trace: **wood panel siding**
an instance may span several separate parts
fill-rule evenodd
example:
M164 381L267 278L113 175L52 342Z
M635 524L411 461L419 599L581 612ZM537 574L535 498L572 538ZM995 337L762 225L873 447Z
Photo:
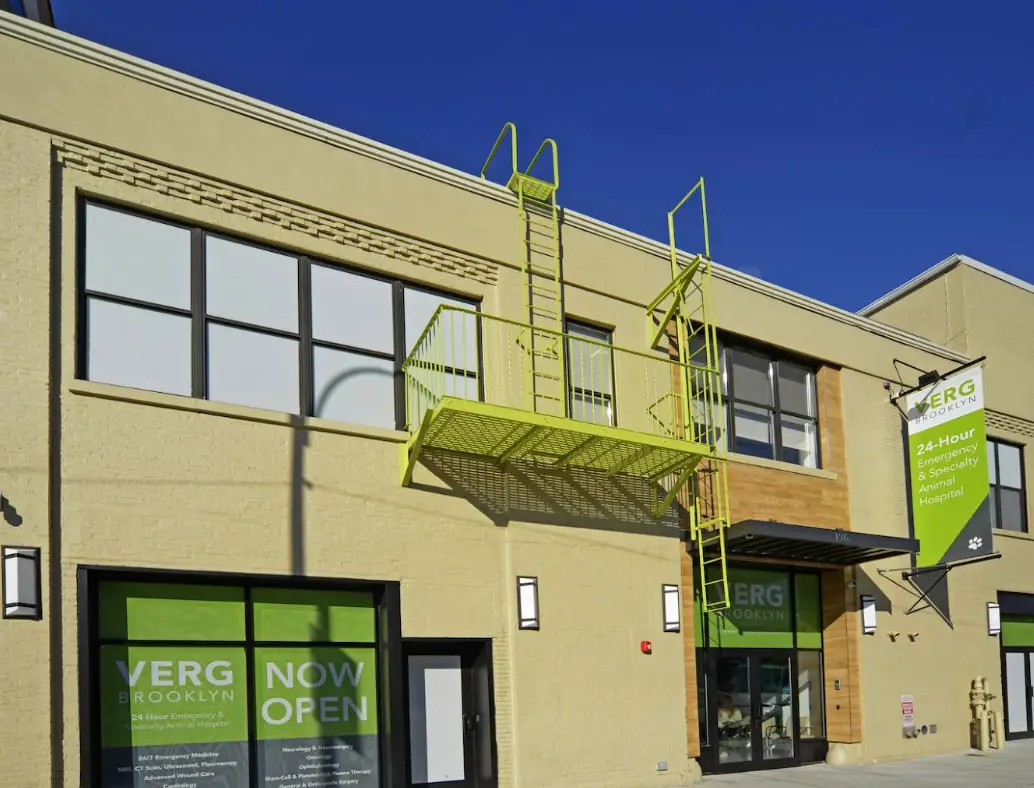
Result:
M687 752L690 757L700 756L698 697L697 666L694 621L695 614L694 603L693 559L688 550L684 550L682 554L682 629L684 648L686 687Z
M747 519L774 520L787 523L850 530L850 518L844 437L840 370L822 366L816 376L821 467L837 475L836 479L821 478L778 468L763 467L730 461L728 467L730 514L733 523Z
M846 587L846 575L844 569L822 573L821 580L823 631L824 677L827 739L831 742L853 743L862 741L859 648L860 624L854 591ZM835 688L839 679L840 689Z
M767 467L729 460L727 471L731 524L748 519L772 520L801 525L850 530L850 509L845 444L841 372L836 367L821 367L816 376L821 468L836 475L831 478L799 472L790 467ZM858 612L854 603L854 592L846 588L846 571L837 567L821 574L826 730L828 741L849 743L861 741L861 720ZM693 626L693 556L688 551L682 559L683 607L684 613L683 640L685 649L687 745L691 758L700 755L696 644ZM841 689L834 689L837 679Z

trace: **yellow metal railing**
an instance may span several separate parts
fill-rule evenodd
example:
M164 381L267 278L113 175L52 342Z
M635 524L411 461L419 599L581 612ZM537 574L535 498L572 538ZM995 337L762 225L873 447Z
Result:
M542 201L547 201L560 187L559 174L557 143L549 137L543 141L524 172L520 171L518 163L518 142L516 126L511 122L507 122L502 129L485 162L480 173L481 179L487 179L487 172L508 134L511 141L511 173L506 185L516 192L518 179L537 182L551 189L550 194L539 194L539 190L529 183L524 183L524 191L527 196ZM546 180L532 174L537 163L548 147L551 151L552 165L551 180Z
M408 431L418 430L427 412L436 408L446 397L476 400L495 406L535 413L541 408L535 395L534 354L541 352L542 342L533 342L533 334L549 334L554 346L565 348L566 363L562 369L563 389L567 394L571 419L603 429L613 427L665 438L678 438L709 446L717 445L723 429L708 407L685 406L682 387L687 380L695 402L718 383L718 370L694 363L683 364L666 353L647 353L614 346L588 338L566 334L449 305L441 305L419 337L404 364ZM684 430L686 412L691 414L692 429Z

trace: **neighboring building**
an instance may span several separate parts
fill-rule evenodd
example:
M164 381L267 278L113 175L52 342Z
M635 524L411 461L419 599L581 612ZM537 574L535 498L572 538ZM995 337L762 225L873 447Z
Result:
M969 745L969 680L982 673L997 682L998 640L987 635L987 604L1000 592L1034 592L1023 570L1028 502L1013 470L1014 448L1034 434L1030 401L1022 396L1023 343L1003 344L967 294L986 286L998 321L1030 287L949 273L950 329L895 321L895 303L868 317L847 312L691 255L669 257L668 247L571 211L556 211L550 171L511 190L1 12L0 73L21 75L0 85L0 312L9 330L0 348L9 459L2 472L5 620L0 623L0 730L7 786L132 786L154 775L204 786L374 785L681 786L705 771L910 757ZM987 353L988 430L997 439L995 502L1004 558L952 571L950 628L934 609L905 614L918 592L900 577L918 546L910 534L901 416L884 388L912 385L920 371L948 371ZM705 311L649 309L674 278L696 296L713 294L714 315ZM1027 632L1022 598L1002 595L1006 643ZM938 733L903 737L900 696L913 694L916 722ZM859 595L877 598L877 632L863 635ZM703 368L715 320L722 382ZM506 182L508 149L489 173ZM1016 489L1026 517L1013 529ZM701 592L699 556L711 567ZM1017 330L1032 311L1017 303ZM924 303L907 314L942 314Z
M879 636L872 645L873 659L900 665L898 672L874 672L872 686L866 685L866 697L888 709L898 703L900 694L915 692L916 722L937 724L954 717L962 723L968 682L979 675L986 677L998 698L993 705L1004 712L1008 738L1034 737L1034 694L1030 689L1034 675L1034 578L1030 569L1034 562L1034 499L1028 494L1032 481L1027 450L1034 437L1034 398L1030 393L1034 380L1034 285L965 256L954 254L862 310L861 314L921 335L976 360L986 356L984 371L988 465L991 485L990 512L994 527L993 547L1001 559L959 568L948 575L949 598L940 589L941 603L950 605L953 630L929 612L908 618L899 614L908 599L887 582L878 584L895 613L879 628L903 633L895 644ZM880 734L890 755L918 750L945 749L934 741L902 742L885 731ZM1000 604L1001 638L987 637L986 603ZM912 643L906 634L920 628L922 636ZM922 627L912 625L912 617L924 621ZM935 659L937 670L928 669Z

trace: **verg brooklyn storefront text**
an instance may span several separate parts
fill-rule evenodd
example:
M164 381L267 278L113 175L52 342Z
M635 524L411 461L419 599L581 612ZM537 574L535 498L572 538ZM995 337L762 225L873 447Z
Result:
M388 654L396 650L398 584L290 583L275 579L83 570L79 575L86 606L83 621L89 670L82 673L86 718L96 722L84 728L84 747L91 765L88 775L96 788L137 788L156 785L291 788L306 786L378 788L392 767L392 749L384 720L393 713L388 698L400 695L399 675L388 668Z

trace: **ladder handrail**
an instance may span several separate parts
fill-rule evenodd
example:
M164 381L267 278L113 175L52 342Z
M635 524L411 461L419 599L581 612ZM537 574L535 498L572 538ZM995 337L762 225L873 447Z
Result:
M707 260L711 260L709 241L709 236L704 179L702 175L697 182L668 214L669 239L672 258L672 276L677 275L677 258L674 225L674 216L697 190L700 190L704 243L704 256Z
M512 174L518 173L518 157L517 134L516 125L512 122L507 122L504 125L486 161L481 170L480 177L487 180L487 171L504 139L508 131L510 131L512 143L511 146Z
M542 143L524 173L526 176L531 176L532 171L547 146L551 147L552 153L552 163L553 169L552 176L553 178L552 183L554 192L558 190L560 185L558 162L558 149L557 144L553 138L546 138Z

